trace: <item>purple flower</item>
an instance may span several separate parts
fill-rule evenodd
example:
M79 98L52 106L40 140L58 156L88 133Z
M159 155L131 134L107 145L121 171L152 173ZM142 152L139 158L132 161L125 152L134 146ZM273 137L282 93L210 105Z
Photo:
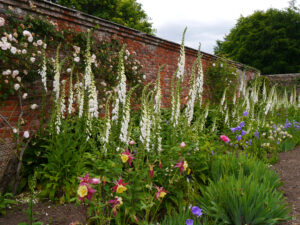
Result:
M256 131L254 135L258 140L259 138L259 133L256 129Z
M191 219L187 219L185 224L188 225L193 225L193 222L195 222Z
M286 129L290 128L292 124L291 124L289 120L287 119L285 123L284 129L285 128Z
M214 151L212 150L211 149L211 154L214 155L215 155Z
M277 145L281 144L279 143L281 142L277 141Z
M245 126L245 122L243 121L239 124L239 128L240 126L241 128Z
M243 114L244 118L245 117L249 114L248 111L244 111Z
M202 214L202 209L198 208L200 207L194 206L192 208L192 213L198 217L200 217Z
M236 128L230 128L230 129L232 132L233 134L236 130Z
M237 131L241 131L241 126L238 126L234 129Z
M242 133L242 136L246 135L248 133L246 131L242 130L241 135Z
M252 143L252 139L250 139L248 143L249 143L250 147Z
M241 137L243 136L239 135L237 136L236 137L237 141L239 141L243 138Z

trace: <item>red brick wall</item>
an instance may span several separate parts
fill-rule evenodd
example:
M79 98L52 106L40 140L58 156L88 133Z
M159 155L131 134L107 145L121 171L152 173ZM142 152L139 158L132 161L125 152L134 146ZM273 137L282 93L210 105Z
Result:
M95 32L97 38L102 39L107 39L116 38L127 44L127 48L131 53L136 51L136 57L143 66L143 71L146 76L146 82L155 81L158 69L161 65L165 65L161 73L161 81L163 96L162 103L165 108L170 104L170 92L171 78L177 67L180 48L178 44L156 37L98 18L70 9L54 4L40 0L41 1L30 1L37 7L31 7L28 0L0 0L0 14L4 15L9 6L21 19L28 13L32 15L41 15L46 17L50 20L57 23L59 27L75 29L77 31L84 31L97 25L100 27ZM0 106L0 113L7 116L11 116L10 121L15 122L20 112L16 97L12 97L5 102L5 106ZM38 121L36 113L29 108L30 100L24 103L24 115L25 129L35 130L38 125ZM190 48L185 48L186 58L186 73L190 74L192 65L197 56L197 50ZM257 71L248 68L244 65L236 62L228 61L232 64L239 70L239 73L245 69L247 70L247 79L251 79ZM216 59L215 56L202 52L203 56L203 63L204 71L209 63ZM7 132L8 128L0 124L0 137L10 137L11 133ZM183 84L183 99L188 93L188 87L189 77L185 77ZM1 179L1 169L4 165L3 161L4 157L4 151L0 149L0 181Z

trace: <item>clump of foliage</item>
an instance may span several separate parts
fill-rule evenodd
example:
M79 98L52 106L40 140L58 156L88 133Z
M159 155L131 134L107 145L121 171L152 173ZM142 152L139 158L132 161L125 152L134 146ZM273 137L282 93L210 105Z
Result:
M291 7L285 10L269 9L266 11L255 11L252 15L245 17L240 17L235 27L231 29L230 33L224 37L224 41L217 41L217 45L215 48L215 54L224 56L257 68L264 74L296 73L300 71L299 61L300 55L300 41L299 37L300 33L300 18L299 9Z
M52 2L71 8L81 11L94 16L100 17L100 18L115 22L125 26L139 30L149 34L153 34L154 30L152 27L152 23L149 22L149 18L145 12L142 8L142 4L139 3L135 0L90 0L49 0Z
M235 155L223 156L213 162L212 170L213 174L212 181L208 186L202 188L203 197L200 198L200 204L205 214L211 218L217 224L278 224L278 222L288 219L288 215L289 211L286 207L282 193L276 189L280 186L279 179L275 172L268 169L263 163L251 158L243 156L236 157Z

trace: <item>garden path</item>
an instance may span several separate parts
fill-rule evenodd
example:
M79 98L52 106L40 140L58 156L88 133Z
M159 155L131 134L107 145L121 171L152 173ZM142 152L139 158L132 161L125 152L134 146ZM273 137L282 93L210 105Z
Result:
M280 175L281 179L284 183L281 189L283 190L286 197L288 201L292 208L292 215L295 217L291 220L282 224L283 225L300 225L300 145L291 151L285 152L279 154L279 161L275 165L276 170Z

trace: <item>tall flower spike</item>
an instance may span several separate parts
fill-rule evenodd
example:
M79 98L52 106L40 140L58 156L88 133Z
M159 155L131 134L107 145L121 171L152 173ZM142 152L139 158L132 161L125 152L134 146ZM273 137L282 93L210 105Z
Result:
M107 150L107 145L109 141L110 132L111 128L110 109L110 102L112 95L109 95L109 96L106 103L105 114L105 137L104 135L103 140L104 146L103 144L104 152L108 151Z
M180 50L180 55L178 63L178 69L176 75L177 79L182 79L184 75L185 59L184 41L185 35L187 28L185 28L182 36L182 40Z
M73 78L72 80L73 74L73 72L74 66L71 70L69 82L69 91L68 106L68 113L69 115L72 114L73 108L73 100L74 96L73 89Z
M43 54L42 65L42 69L38 71L41 77L42 83L44 87L45 92L47 92L47 69L46 60L45 51L43 48Z
M193 118L194 110L194 106L196 98L197 92L197 86L196 82L195 73L196 61L195 61L192 68L192 72L190 80L190 86L189 93L188 97L189 97L187 104L187 106L185 112L187 120L188 125L190 125Z
M92 64L91 60L90 45L90 32L88 33L87 42L87 46L85 60L86 60L86 64L84 76L84 89L87 90L88 90L89 86L91 85L92 73L92 69L91 64Z
M53 90L55 97L55 102L57 103L59 98L60 90L60 71L61 67L59 61L59 54L60 44L57 49L55 65L55 72L53 84Z
M202 55L200 50L201 48L201 43L199 43L198 55L197 62L198 70L198 74L196 84L197 82L197 89L198 89L197 91L199 100L199 104L201 107L202 101L203 85L204 76L203 72L202 63Z
M131 88L126 98L124 107L123 112L123 116L122 120L121 125L120 139L123 144L127 144L129 142L128 137L128 130L130 119L130 99L133 92L137 87L136 85L135 87Z
M149 102L148 97L149 99L149 94L151 95L151 91L148 95L146 95L147 90L151 83L150 83L144 87L142 95L142 114L141 112L142 117L140 121L140 132L141 130L140 140L144 146L147 151L150 151L150 145L151 127L151 113L149 107Z
M118 84L116 88L117 96L115 101L114 106L112 113L112 121L114 121L118 120L119 117L120 105L124 107L126 98L126 80L124 64L124 50L125 46L124 45L119 54L118 73L118 80L119 80Z

